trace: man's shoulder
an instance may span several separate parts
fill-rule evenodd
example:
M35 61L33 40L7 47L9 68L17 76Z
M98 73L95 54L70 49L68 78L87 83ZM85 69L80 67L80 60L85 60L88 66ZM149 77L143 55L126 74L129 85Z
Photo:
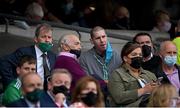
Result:
M20 99L13 102L6 106L9 107L28 107L28 105L25 100L24 98L22 99Z
M95 51L91 48L91 49L84 51L82 53L80 57L81 59L82 55L84 57L89 57L91 54L92 56Z
M7 87L5 91L6 92L7 91L8 92L12 92L19 91L21 87L21 83L19 81L15 80L13 80Z
M34 45L30 45L32 46L24 46L17 49L16 51L28 51L34 49L35 49Z
M96 51L92 48L90 49L89 49L83 52L83 53L87 54L95 52Z
M114 48L112 53L118 55L120 55L120 52L115 49Z

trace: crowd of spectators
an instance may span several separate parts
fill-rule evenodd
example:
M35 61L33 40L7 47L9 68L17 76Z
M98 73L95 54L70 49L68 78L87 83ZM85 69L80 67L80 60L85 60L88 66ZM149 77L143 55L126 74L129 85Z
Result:
M58 0L54 1L46 0L29 0L25 1L21 0L1 0L2 6L0 11L17 15L25 16L30 19L37 20L46 20L68 24L77 25L89 28L91 28L89 39L93 46L91 49L81 53L81 42L78 36L74 34L66 34L59 39L58 48L60 53L56 54L51 51L53 38L53 28L48 24L43 23L37 26L33 40L35 45L20 48L10 54L0 57L0 75L2 76L3 92L2 94L3 100L2 106L13 107L87 107L104 107L112 106L121 107L156 106L167 107L171 106L176 107L180 106L180 84L179 45L180 25L179 23L175 24L172 22L171 18L179 18L175 14L171 17L171 9L176 7L175 3L180 3L176 0L174 0L167 6L163 6L165 10L152 10L155 12L155 16L150 18L155 19L150 21L155 22L148 25L147 29L145 24L137 25L138 20L135 19L135 13L138 9L139 14L137 18L149 11L146 7L142 13L142 7L137 9L133 10L137 3L134 3L132 7L126 5L131 1L115 0L100 0L96 1L92 0ZM146 29L157 32L165 32L169 33L171 39L160 42L160 49L156 49L154 46L151 35L145 32L140 32L136 34L132 40L126 43L120 52L116 51L110 44L105 28L121 29L126 30L139 29L144 26ZM165 3L170 3L168 0L164 0L164 2L160 2L158 1L151 1L156 4L151 7ZM160 90L164 93L163 97L160 92ZM176 10L178 13L178 6ZM8 8L5 6L11 6ZM18 4L23 4L22 6Z
M108 36L105 29L100 26L96 26L90 30L90 40L93 45L91 49L81 53L81 42L76 34L66 34L60 38L58 44L59 54L56 54L51 51L53 38L52 34L54 29L48 24L43 23L37 26L34 37L34 45L20 48L14 52L0 58L0 72L3 82L3 91L2 96L3 101L2 105L9 107L85 107L104 107L108 106L125 107L130 106L134 107L151 105L154 106L161 106L153 101L157 94L158 89L165 89L166 84L170 85L174 94L170 95L165 91L163 93L173 99L167 99L167 104L162 104L162 106L179 106L180 82L180 68L177 59L178 55L176 43L170 40L163 41L160 45L160 49L156 50L154 47L151 35L145 32L141 32L135 35L133 39L125 44L121 51L121 52L116 51L108 40ZM177 25L177 36L179 27ZM159 100L163 99L159 96ZM171 89L169 89L170 93Z
M164 31L168 31L168 27L160 29L164 30L158 30L160 25L158 24L159 20L162 24L165 21L167 21L166 25L170 27L174 25L174 21L178 20L180 18L179 14L180 10L180 2L177 0L153 0L145 1L141 0L137 1L125 0L85 0L87 1L81 0L25 0L27 1L19 0L0 0L0 12L12 14L17 15L24 16L30 19L41 20L45 20L63 23L72 25L76 25L84 27L91 28L98 25L110 29L117 29L140 30L152 30ZM158 11L163 11L163 13L168 15L168 18L163 20L159 15ZM156 25L157 29L153 28Z

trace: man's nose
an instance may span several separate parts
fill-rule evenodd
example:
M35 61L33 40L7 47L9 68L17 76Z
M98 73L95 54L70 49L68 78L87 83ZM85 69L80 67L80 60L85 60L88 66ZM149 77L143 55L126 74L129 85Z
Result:
M100 42L103 42L103 38L100 38Z

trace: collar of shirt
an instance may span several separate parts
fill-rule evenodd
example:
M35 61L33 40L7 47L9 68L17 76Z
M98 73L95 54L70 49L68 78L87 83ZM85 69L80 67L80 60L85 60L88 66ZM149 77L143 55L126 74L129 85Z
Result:
M40 56L41 58L41 56L43 53L37 46L36 44L35 47L36 54L37 60ZM47 55L47 52L44 53Z
M37 102L36 105L25 98L25 100L27 103L29 108L38 108L36 107L40 108L40 102Z
M67 52L61 52L60 51L59 56L64 55L62 56L67 56L72 58L77 59L77 56L74 54Z
M56 103L55 101L55 99L51 93L49 92L51 91L47 91L48 94L54 102L54 104L55 102L57 106L58 105L59 106L59 104ZM66 98L63 103L63 106L66 108L68 108L68 105L66 103Z
M55 100L53 96L50 92L51 91L47 91L47 93L51 98L54 102Z
M144 62L149 61L153 56L152 51L149 57L144 59L143 57L143 60Z
M131 70L129 66L128 67L126 63L123 63L122 66L126 71L130 73ZM139 71L141 76L141 74L146 74L146 73L142 67L140 67Z
M175 67L172 73L168 73L166 72L164 73L168 76L173 74L177 74L178 73L178 69L176 68Z
M105 53L106 55L105 51L106 52L105 50L103 54L102 54L97 50L96 49L94 46L93 49L96 55L100 56L101 58L105 58Z

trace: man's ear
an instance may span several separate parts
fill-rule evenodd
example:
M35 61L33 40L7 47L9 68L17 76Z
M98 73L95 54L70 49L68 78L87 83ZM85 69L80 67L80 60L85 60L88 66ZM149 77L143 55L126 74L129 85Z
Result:
M127 61L127 57L125 56L124 55L123 59L126 63Z
M65 44L61 44L61 48L65 51L69 51L69 47Z
M91 39L93 38L88 39L90 40L91 44L94 44L93 40Z
M33 39L35 43L38 43L37 37L33 37L35 38Z
M18 77L20 73L20 67L17 67L16 70Z

